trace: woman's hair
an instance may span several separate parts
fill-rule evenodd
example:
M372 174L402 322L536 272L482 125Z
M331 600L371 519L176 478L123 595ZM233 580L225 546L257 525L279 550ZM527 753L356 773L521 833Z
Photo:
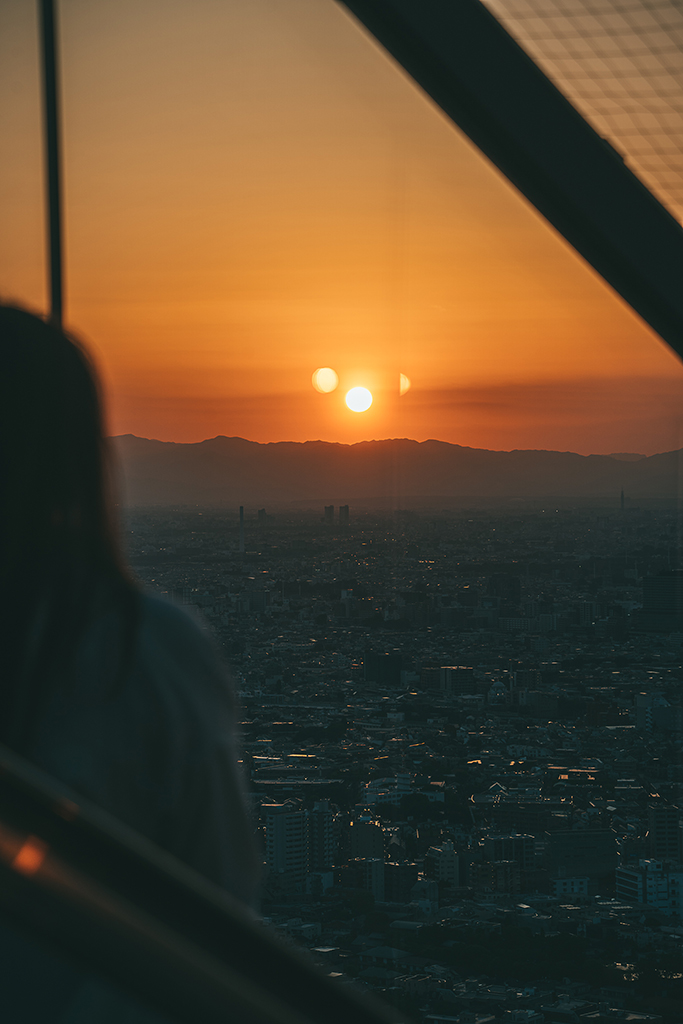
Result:
M0 306L0 631L4 634L0 651L0 738L18 749L25 749L54 680L67 673L94 612L113 605L120 614L119 670L124 665L133 641L138 591L124 568L113 518L109 455L103 428L99 388L94 368L82 347L65 333L22 309Z

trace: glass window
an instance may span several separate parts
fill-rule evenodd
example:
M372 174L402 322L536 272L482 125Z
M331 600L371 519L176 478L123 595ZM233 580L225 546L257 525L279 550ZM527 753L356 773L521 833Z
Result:
M262 906L269 920L309 947L332 975L353 975L419 1014L468 1010L475 999L534 1017L547 1000L652 1008L652 971L673 995L681 980L671 968L671 924L679 920L682 647L680 478L682 371L678 359L439 111L340 6L315 0L182 3L62 0L67 322L93 346L108 385L110 425L125 469L128 553L141 582L209 621L230 661L243 712L244 757L269 868ZM37 72L27 40L34 27L19 4L6 9L13 90L1 103L19 172L0 167L13 196L20 242L0 239L4 295L42 307ZM566 33L569 18L530 18L529 32ZM610 38L635 22L620 13L598 15ZM648 898L626 901L624 870L635 874ZM571 38L591 77L605 65Z

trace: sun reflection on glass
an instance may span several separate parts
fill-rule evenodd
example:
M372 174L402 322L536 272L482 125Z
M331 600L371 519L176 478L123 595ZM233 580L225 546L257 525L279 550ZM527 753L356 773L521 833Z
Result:
M322 393L329 393L333 391L337 388L339 381L338 376L334 369L327 367L323 367L315 370L312 376L312 383L315 389Z

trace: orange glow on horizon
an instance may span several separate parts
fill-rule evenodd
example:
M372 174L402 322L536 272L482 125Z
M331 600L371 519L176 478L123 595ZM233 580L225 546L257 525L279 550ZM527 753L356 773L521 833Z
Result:
M67 321L93 350L106 383L110 431L187 442L223 434L263 441L321 439L346 443L381 437L436 438L473 447L655 452L682 446L683 371L678 360L338 5L296 0L275 9L265 0L181 3L61 0ZM0 64L18 85L0 103L10 159L0 167L4 230L0 243L1 297L44 309L43 200L35 11L12 4L0 17ZM362 415L349 415L344 394L363 383L374 402ZM339 386L318 388L311 375L333 371Z

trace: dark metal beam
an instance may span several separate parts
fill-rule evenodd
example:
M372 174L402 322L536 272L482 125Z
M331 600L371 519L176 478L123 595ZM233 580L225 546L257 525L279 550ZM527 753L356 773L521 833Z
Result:
M40 0L40 17L45 143L47 222L49 262L50 320L56 327L61 327L63 316L63 255L61 207L59 108L57 46L54 0Z
M345 5L447 114L620 295L638 312L679 355L683 356L683 229L635 176L612 147L593 130L479 0L346 0Z

